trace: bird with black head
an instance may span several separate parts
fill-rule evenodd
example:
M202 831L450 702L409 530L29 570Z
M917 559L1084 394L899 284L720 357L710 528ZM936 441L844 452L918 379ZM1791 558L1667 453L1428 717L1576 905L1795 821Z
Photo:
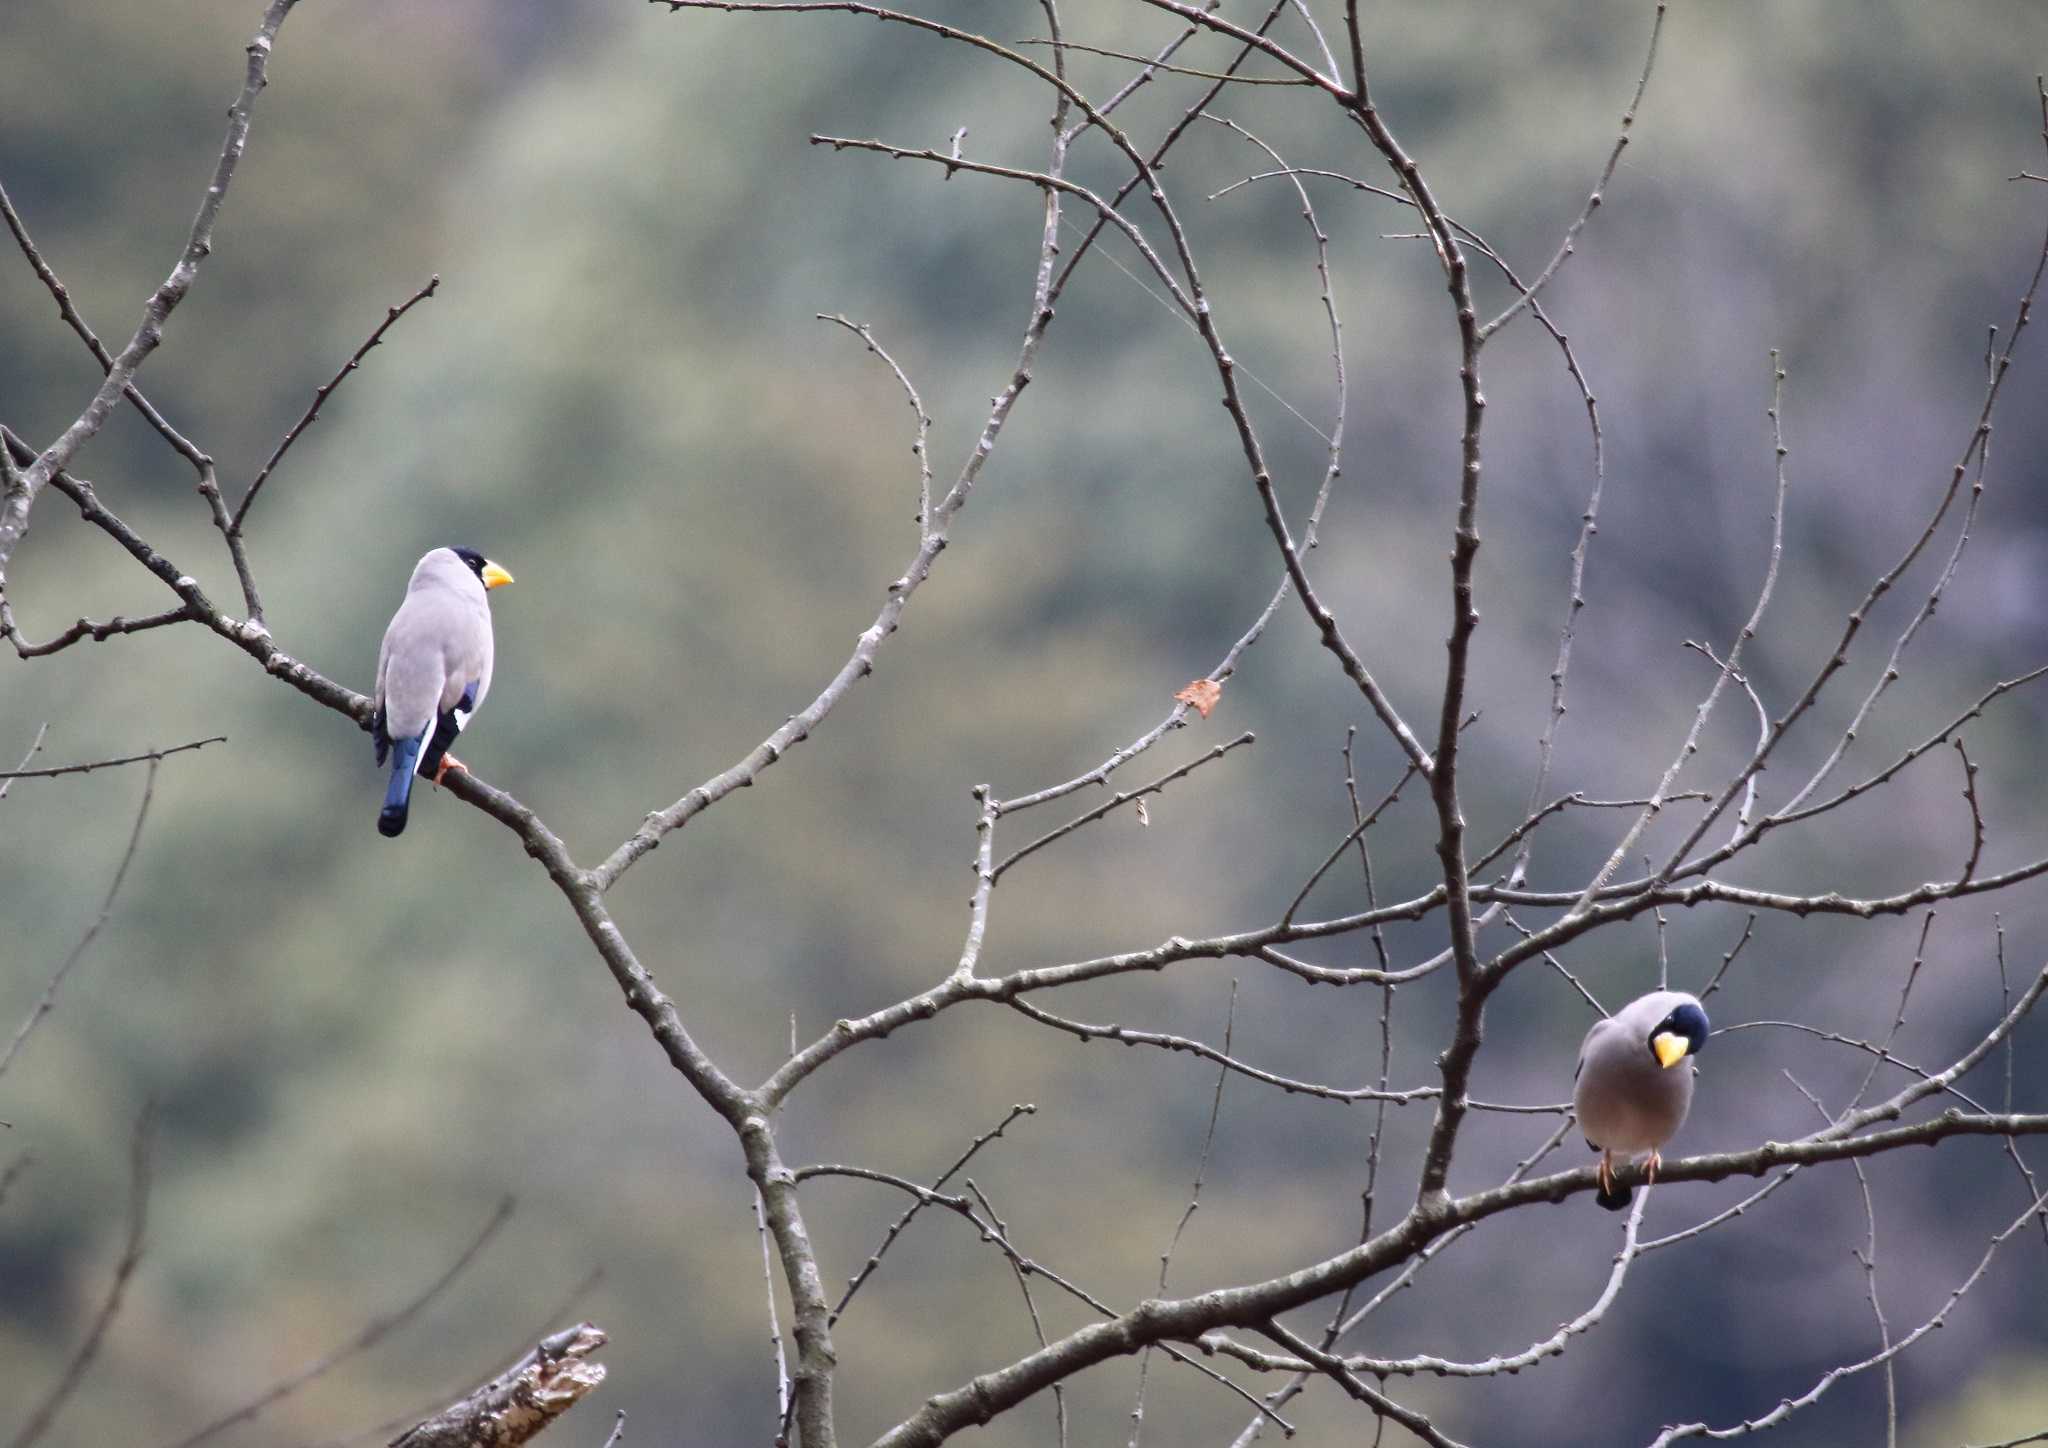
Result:
M448 769L467 769L447 751L489 692L493 670L494 646L487 590L513 582L513 575L472 548L443 548L426 553L413 570L405 597L383 636L377 668L372 729L375 760L381 767L390 758L390 774L377 828L387 837L396 837L406 827L413 778L421 773L438 783Z
M1711 1026L1699 1000L1689 993L1661 990L1640 997L1590 1029L1582 1042L1575 1079L1574 1110L1589 1147L1601 1153L1598 1204L1618 1212L1630 1204L1633 1187L1615 1184L1616 1165L1647 1156L1646 1183L1653 1183L1661 1162L1660 1149L1684 1124L1693 1097L1695 1071L1690 1061L1704 1048Z

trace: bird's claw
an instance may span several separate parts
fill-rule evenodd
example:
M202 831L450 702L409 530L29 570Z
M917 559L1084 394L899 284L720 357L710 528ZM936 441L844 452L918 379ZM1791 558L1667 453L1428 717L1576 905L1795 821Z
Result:
M432 782L437 786L441 785L445 777L451 770L464 773L470 772L467 766L451 754L446 754L443 758L433 777Z

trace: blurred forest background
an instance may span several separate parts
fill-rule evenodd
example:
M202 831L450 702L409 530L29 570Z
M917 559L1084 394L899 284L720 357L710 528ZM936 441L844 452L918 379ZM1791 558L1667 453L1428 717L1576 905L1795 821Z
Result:
M942 483L972 445L1025 323L1041 202L1030 188L808 145L829 131L1041 165L1046 110L1012 73L933 39L854 19L676 15L628 0L321 0L285 25L213 255L141 385L241 486L384 309L441 275L268 484L250 542L282 646L359 690L415 558L440 542L479 546L520 579L495 597L498 680L461 753L590 859L809 702L915 547L910 419L893 378L820 311L868 322L923 389ZM43 1390L80 1337L121 1250L130 1123L147 1097L162 1106L147 1254L100 1361L49 1443L168 1443L328 1349L439 1273L508 1192L512 1224L420 1323L219 1441L319 1443L408 1410L510 1358L592 1268L606 1275L572 1307L610 1331L609 1382L557 1435L594 1444L623 1407L631 1443L765 1444L774 1385L749 1187L727 1130L682 1086L507 831L430 793L401 842L379 839L369 741L197 629L174 629L0 667L0 751L10 765L47 720L49 764L225 733L231 743L168 761L116 916L0 1089L0 1163L33 1153L0 1212L0 1377L17 1403ZM1728 640L1752 604L1768 550L1770 348L1783 349L1793 487L1783 579L1748 671L1778 709L1832 647L1848 607L1912 537L1976 417L1987 323L2005 323L2042 243L2040 110L2048 12L2036 4L1675 6L1632 146L1548 304L1572 335L1604 410L1609 474L1555 784L1610 797L1648 791L1713 675L1685 639ZM746 1081L822 1029L938 980L959 953L977 781L1012 795L1078 774L1151 725L1258 612L1280 571L1198 345L1104 250L1077 277L995 460L880 668L800 751L635 869L612 903L700 1042ZM1023 1248L1122 1305L1149 1293L1200 1154L1215 1075L1190 1057L1074 1043L997 1009L967 1008L842 1058L786 1111L784 1154L931 1177L1016 1101L1039 1106L974 1166ZM1134 766L1143 779L1249 727L1259 744L1026 865L996 907L991 972L1271 921L1348 825L1339 747L1358 723L1361 793L1377 798L1399 760L1289 603L1207 720ZM100 334L124 339L189 226L260 9L252 0L9 0L0 7L0 179ZM1511 1379L1408 1389L1448 1432L1481 1443L1642 1442L1664 1422L1756 1414L1877 1343L1857 1263L1862 1197L1842 1166L1811 1171L1726 1230L1643 1262L1614 1316L1561 1360ZM1348 463L1315 564L1331 601L1409 716L1431 718L1442 665L1458 396L1439 268L1397 207L1320 185L1351 369ZM1453 213L1533 274L1583 203L1641 67L1646 3L1406 4L1372 5L1367 49L1380 104ZM1525 318L1493 348L1468 811L1483 843L1522 817L1591 462L1583 407L1549 340ZM1313 495L1333 400L1308 236L1284 182L1202 198L1268 163L1216 126L1192 136L1169 170L1236 355L1307 423L1253 389L1288 505ZM1868 766L2044 657L2048 338L2027 338L1997 426L1986 504L1959 577L1855 756ZM1369 1111L1231 1084L1175 1288L1242 1282L1353 1241ZM842 1432L862 1442L936 1391L1027 1350L1030 1328L1003 1261L952 1219L919 1222L840 1327ZM1401 1297L1363 1347L1480 1356L1525 1345L1592 1301L1618 1239L1616 1221L1581 1200L1489 1223ZM0 1022L12 1027L96 912L143 786L137 770L18 785L0 807ZM1972 1444L2048 1423L2048 1251L2018 1238L1948 1325L1899 1362L1906 1442ZM1355 1085L1377 1071L1376 992L1320 993L1240 961L1101 985L1048 1002L1068 1015L1219 1038L1234 976L1238 1054L1307 1078ZM1993 1141L1874 1161L1882 1290L1894 1328L1928 1317L2021 1202ZM1796 1018L1859 1038L1882 1036L1922 923L1761 920L1715 1019ZM1873 893L1954 874L1970 834L1946 750L1845 828L1782 831L1738 879ZM1865 1063L1814 1040L1759 1030L1716 1041L1681 1150L1727 1150L1817 1124L1780 1069L1839 1104ZM1941 914L1901 1056L1940 1060L1997 1015L1992 909L2019 977L2048 951L2040 888ZM100 375L11 246L0 260L0 417L41 445L78 412ZM187 471L126 408L75 467L226 604L235 590ZM9 579L29 636L168 600L50 493ZM1495 1001L1475 1091L1493 1100L1562 1101L1588 1014L1556 978L1525 969ZM1995 869L2044 854L2043 698L2022 690L1972 729ZM829 1286L859 1267L902 1200L851 1182L805 1190ZM1155 1443L1228 1443L1244 1409L1195 1375L1155 1362L1146 1429ZM1355 132L1289 132L1274 96L1245 89L1225 107L1297 162L1387 179ZM1776 1434L1788 1446L1882 1440L1883 1384L1863 1376ZM1374 846L1384 892L1435 880L1427 793L1413 788ZM1654 985L1658 940L1646 923L1568 962L1612 1005ZM1397 998L1396 1084L1429 1083L1451 997L1440 981ZM1549 825L1532 883L1576 887L1622 827L1603 816ZM1081 1442L1123 1442L1136 1364L1113 1363L1069 1389ZM1493 1181L1549 1131L1547 1117L1471 1124L1453 1185ZM1743 931L1729 910L1670 919L1674 983L1698 987ZM1067 15L1075 39L1145 51L1174 33L1166 16L1093 1ZM1876 617L1825 724L1838 731L1914 605L1911 585ZM1361 1417L1327 1386L1295 1405L1304 1444L1356 1443ZM1670 1231L1742 1196L1737 1182L1659 1191L1650 1227ZM1755 738L1739 698L1717 713L1698 778L1718 778ZM1035 4L946 6L1005 40L1044 34ZM1125 124L1152 137L1192 98L1185 78L1141 94ZM1392 1114L1392 1192L1409 1194L1421 1107ZM973 1441L1049 1442L1051 1404L1032 1402ZM2048 1086L2048 1036L2035 1021L2020 1039L2018 1097ZM1105 94L1129 66L1075 56L1083 89ZM1821 727L1765 776L1766 793L1826 747ZM1436 921L1392 938L1409 961L1441 946ZM1121 178L1098 142L1076 156L1081 179Z

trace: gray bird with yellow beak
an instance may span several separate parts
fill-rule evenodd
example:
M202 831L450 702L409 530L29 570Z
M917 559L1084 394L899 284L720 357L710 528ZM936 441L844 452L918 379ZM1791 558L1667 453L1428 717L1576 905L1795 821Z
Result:
M405 597L384 634L377 668L373 736L376 762L381 766L390 757L390 779L377 827L386 837L396 837L406 826L413 778L423 773L438 783L446 770L467 768L447 751L489 691L493 668L493 634L486 590L513 582L513 575L472 548L437 548L427 553L414 568Z
M1609 1018L1597 1022L1586 1035L1579 1056L1574 1096L1575 1115L1590 1147L1602 1153L1597 1201L1602 1207L1618 1211L1630 1205L1632 1187L1614 1187L1616 1160L1624 1163L1648 1154L1647 1181L1653 1184L1661 1160L1658 1149L1674 1135L1687 1117L1694 1090L1694 1069L1689 1060L1703 1049L1710 1026L1699 999L1685 992L1659 991L1640 997Z

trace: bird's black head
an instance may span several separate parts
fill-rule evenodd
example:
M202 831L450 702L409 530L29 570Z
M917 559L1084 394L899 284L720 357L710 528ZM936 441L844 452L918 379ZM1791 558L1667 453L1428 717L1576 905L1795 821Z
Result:
M1687 1056L1696 1055L1703 1050L1710 1030L1709 1020L1698 1002L1687 999L1675 1006L1651 1031L1648 1044L1653 1054L1667 1068Z
M449 550L473 572L486 590L514 582L513 575L474 549L465 547L454 547Z

